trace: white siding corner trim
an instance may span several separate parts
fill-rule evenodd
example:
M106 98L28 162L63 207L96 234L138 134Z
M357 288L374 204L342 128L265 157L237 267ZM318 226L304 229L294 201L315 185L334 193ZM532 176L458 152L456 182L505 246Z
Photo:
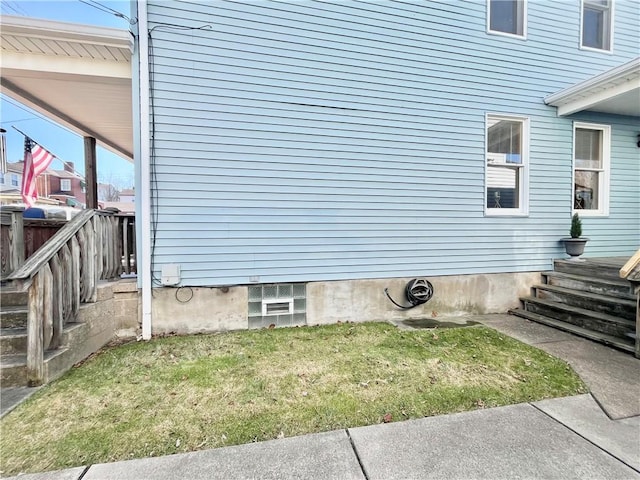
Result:
M137 274L141 276L142 304L142 336L145 341L151 339L152 317L152 304L151 291L152 287L151 264L151 235L150 152L150 134L148 128L140 128L140 155L141 189L140 195L141 209L141 225L142 229L141 236L142 241L141 250L141 269ZM149 104L149 74L147 10L147 0L138 0L138 36L140 84L140 125L150 125Z

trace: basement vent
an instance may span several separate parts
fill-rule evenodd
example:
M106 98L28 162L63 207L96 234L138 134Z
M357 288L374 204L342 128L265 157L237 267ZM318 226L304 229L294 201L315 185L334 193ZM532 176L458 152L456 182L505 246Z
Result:
M276 285L254 285L248 286L249 301L248 306L248 328L264 328L272 325L279 326L306 325L306 284L278 284Z
M263 310L262 312L263 316L271 315L275 315L292 314L294 309L293 304L293 299L289 299L284 301L278 300L263 300L262 304Z

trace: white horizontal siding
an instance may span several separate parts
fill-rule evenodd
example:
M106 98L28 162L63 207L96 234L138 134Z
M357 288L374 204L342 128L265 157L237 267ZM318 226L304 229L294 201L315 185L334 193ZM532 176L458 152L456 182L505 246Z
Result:
M486 34L485 1L377 2L240 2L230 1L172 2L150 0L149 9L152 43L155 140L154 175L157 221L154 264L180 263L184 285L244 284L257 276L261 282L280 282L541 270L563 251L558 239L568 233L571 199L572 119L560 118L541 100L547 95L613 67L637 55L639 18L637 1L616 2L614 54L578 50L580 2L528 2L528 38L524 40ZM633 252L640 242L640 162L633 138L638 129L638 119L584 114L575 118L612 124L611 216L584 220L590 255L621 255ZM484 121L486 113L520 114L531 118L530 215L522 218L484 217ZM196 28L200 30L173 29L161 23Z

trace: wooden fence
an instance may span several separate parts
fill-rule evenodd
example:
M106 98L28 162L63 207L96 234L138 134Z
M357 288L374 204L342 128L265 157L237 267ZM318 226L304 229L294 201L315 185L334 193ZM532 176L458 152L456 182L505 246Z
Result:
M29 385L41 385L44 380L44 351L59 348L63 329L66 324L77 320L80 303L96 302L98 281L120 277L122 272L135 273L135 242L134 217L93 210L84 210L73 218L28 259L4 279L13 289L20 291L28 290L27 347L27 372ZM11 236L14 240L20 235L15 231ZM18 228L19 220L13 220Z

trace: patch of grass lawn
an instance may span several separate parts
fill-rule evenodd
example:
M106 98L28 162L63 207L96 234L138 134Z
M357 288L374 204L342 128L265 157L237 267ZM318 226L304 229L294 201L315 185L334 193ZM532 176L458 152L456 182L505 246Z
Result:
M486 327L405 331L384 322L222 333L224 334L161 338L107 349L41 390L1 421L0 469L4 475L42 471L96 463L169 454L331 430L543 399L586 392L584 384L566 363Z

